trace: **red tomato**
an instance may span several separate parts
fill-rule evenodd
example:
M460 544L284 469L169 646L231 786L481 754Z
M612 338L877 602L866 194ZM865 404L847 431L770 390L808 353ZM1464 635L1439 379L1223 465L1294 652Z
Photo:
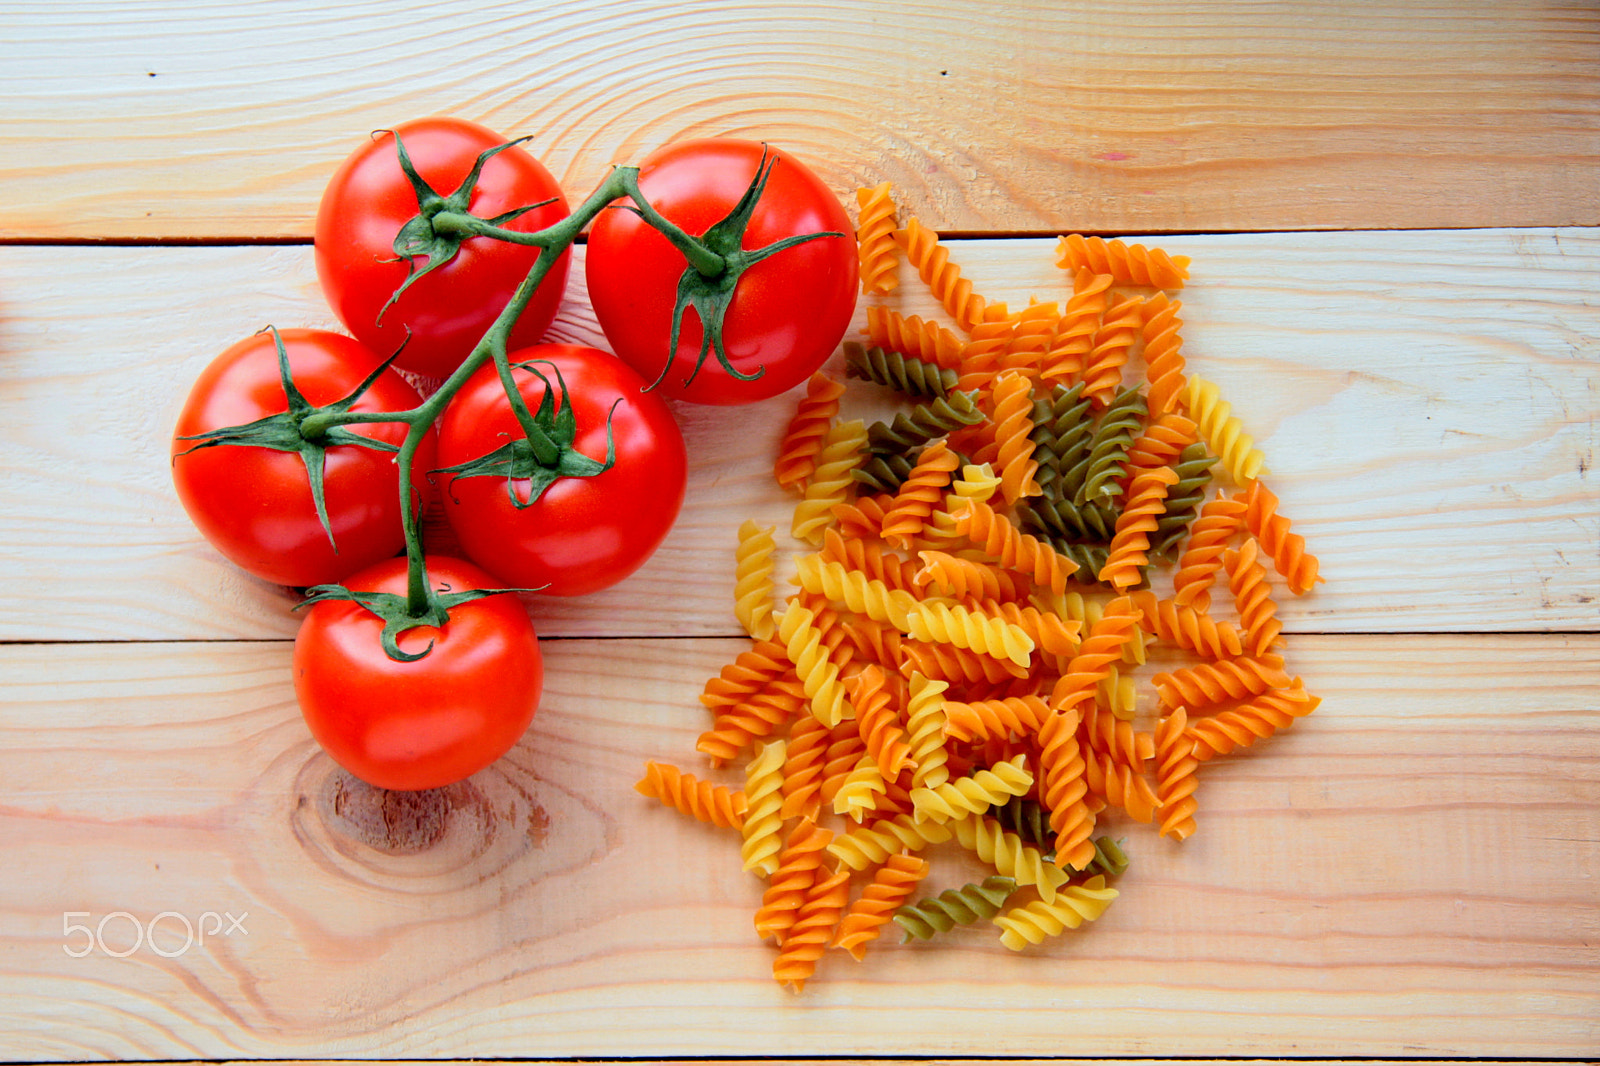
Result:
M777 160L738 247L751 251L798 234L834 231L842 236L821 237L779 251L750 267L740 278L723 322L725 350L731 364L742 375L761 374L756 380L742 381L728 374L712 352L687 386L703 341L698 313L685 311L676 351L668 352L679 281L687 266L682 253L632 211L613 206L592 225L587 247L586 276L592 304L610 345L650 383L666 372L658 388L669 396L706 404L743 404L777 395L808 379L835 349L852 319L858 286L857 250L852 223L842 204L811 170L790 154L768 147L766 151ZM706 139L672 144L650 155L641 166L639 183L646 200L662 215L692 235L701 236L733 210L756 175L764 153L762 144L734 139Z
M263 332L234 344L215 359L196 380L178 418L171 447L174 484L185 511L208 541L232 562L264 580L297 587L334 582L378 560L395 555L404 548L398 471L393 452L337 443L323 451L325 503L334 545L316 512L306 463L298 453L255 446L220 445L195 448L197 441L183 439L289 411L273 337ZM349 337L322 330L293 329L280 332L296 389L310 405L325 406L347 398L383 361L378 355ZM408 411L423 402L415 390L394 370L385 371L351 407L358 411ZM398 447L407 427L399 422L351 426L348 432ZM411 482L419 493L428 488L424 472L432 465L435 439L431 430L419 448Z
M463 779L491 764L513 746L531 723L542 692L542 659L534 628L522 602L513 594L499 594L453 606L443 627L420 627L401 633L397 641L404 654L416 654L433 645L424 657L406 663L390 658L381 647L382 619L357 603L327 599L310 607L295 640L293 671L298 704L314 737L336 762L367 783L386 789L415 790L440 787ZM426 566L434 589L453 592L498 587L489 575L459 558L429 557ZM406 594L407 564L403 557L384 561L349 578L351 590Z
M642 378L615 357L599 349L568 345L541 345L511 353L512 364L532 362L554 388L560 404L552 400L552 414L569 404L575 421L565 446L590 460L606 461L608 419L615 450L614 466L591 477L559 477L533 505L519 509L511 499L528 500L531 479L502 472L485 476L440 475L444 511L464 553L510 587L535 588L554 595L582 595L613 585L638 569L655 551L675 522L684 497L687 477L687 450L672 411L657 394L644 392ZM450 469L497 451L524 437L493 365L486 365L467 381L447 407L440 421L439 465ZM527 369L512 370L530 412L538 412L548 390L544 381Z
M384 306L407 279L407 265L396 258L394 243L402 227L419 214L418 196L398 161L395 137L398 133L418 174L440 197L448 197L462 185L481 153L506 141L496 133L461 119L440 117L410 121L375 136L340 165L323 194L316 220L315 255L318 276L329 303L352 334L386 356L407 343L395 365L435 379L448 376L480 340L534 264L539 249L483 237L466 238L453 259L415 281L387 311ZM503 229L538 231L564 218L569 210L558 183L538 160L517 146L488 158L468 199L469 212L484 219L553 198L554 202L503 223ZM537 342L554 319L565 288L569 259L565 252L545 278L511 333L511 347ZM415 263L419 271L428 264L424 257Z

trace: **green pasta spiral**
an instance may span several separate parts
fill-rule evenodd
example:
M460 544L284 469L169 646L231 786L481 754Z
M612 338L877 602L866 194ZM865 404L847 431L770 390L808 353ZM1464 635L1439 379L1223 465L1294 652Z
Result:
M896 493L910 476L914 466L914 460L905 454L893 454L873 455L850 472L853 479L861 488L880 493Z
M868 449L875 454L904 453L962 427L976 425L988 417L978 406L975 392L957 392L896 414L891 423L877 422L868 427Z
M1124 873L1130 864L1130 860L1118 841L1103 835L1094 840L1095 854L1082 868L1073 868L1074 875L1091 875L1100 874L1110 877L1117 877Z
M1121 508L1111 503L1088 502L1080 506L1065 498L1044 497L1032 500L1017 508L1020 520L1030 531L1065 539L1110 544Z
M993 875L978 883L971 883L960 888L947 890L936 896L903 906L894 913L893 919L904 931L902 943L915 939L927 940L939 933L948 932L955 927L993 918L1016 889L1016 881L1009 877Z
M947 397L959 379L955 371L915 357L877 347L866 348L856 342L847 342L844 346L847 376L872 381L910 395L933 399Z
M1165 503L1166 511L1158 520L1156 529L1150 536L1150 556L1152 560L1170 561L1183 542L1190 526L1205 498L1212 478L1212 469L1216 461L1202 441L1185 448L1172 468L1180 479L1169 488Z
M1002 828L1017 835L1024 843L1035 847L1047 855L1052 851L1056 835L1050 824L1048 810L1036 800L1025 796L1011 797L1006 803L991 809L989 813Z
M1082 396L1084 386L1080 383L1069 389L1055 385L1047 396L1036 396L1033 411L1034 428L1029 437L1036 447L1032 457L1040 466L1034 478L1046 496L1061 495L1056 486L1065 471L1077 464L1083 457L1092 432L1091 402Z
M1073 499L1079 506L1090 501L1102 501L1115 497L1119 491L1118 480L1123 476L1128 451L1143 425L1147 410L1146 400L1137 388L1130 387L1119 390L1096 424L1089 448L1089 457L1082 484L1076 487Z

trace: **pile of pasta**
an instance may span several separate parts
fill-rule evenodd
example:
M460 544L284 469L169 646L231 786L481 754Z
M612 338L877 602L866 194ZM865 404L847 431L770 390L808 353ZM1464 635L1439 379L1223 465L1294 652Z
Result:
M895 400L892 419L845 418L846 382L824 372L812 377L782 438L773 476L798 497L791 524L793 591L775 587L777 530L748 520L738 531L734 611L751 645L705 684L701 700L713 716L696 749L712 769L744 770L742 783L652 760L637 790L740 837L743 869L767 880L754 930L775 945L774 978L798 993L830 949L859 958L892 922L907 941L985 920L1017 951L1101 917L1128 856L1098 825L1114 816L1182 841L1196 830L1198 772L1207 761L1253 746L1312 711L1319 702L1287 668L1273 585L1304 595L1323 579L1265 483L1263 456L1214 385L1189 372L1182 352L1180 302L1189 260L1123 241L1067 235L1056 246L1065 299L1013 309L979 296L934 233L912 218L901 226L887 184L857 193L863 293L883 297L897 286L900 263L910 264L944 312L925 319L869 302L865 342L845 345L845 377ZM934 846L967 851L986 874L936 893L925 887ZM1169 647L1184 664L1137 678L1155 647Z

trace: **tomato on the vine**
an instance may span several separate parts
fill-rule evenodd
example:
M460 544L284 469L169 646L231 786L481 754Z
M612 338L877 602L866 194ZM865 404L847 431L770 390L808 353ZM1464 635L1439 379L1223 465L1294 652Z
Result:
M294 686L302 714L317 742L346 770L374 786L405 791L447 786L487 767L512 747L525 732L539 706L544 670L537 636L524 604L508 591L451 606L444 625L409 628L395 639L402 653L421 657L402 662L389 656L382 645L385 621L361 604L341 599L325 599L310 606L296 638L293 656ZM425 560L433 588L455 593L499 587L489 575L466 561L432 555ZM350 590L404 596L407 590L407 560L396 557L352 576L347 583Z
M320 203L315 228L315 259L320 284L339 319L356 337L387 356L406 344L395 365L432 378L446 378L478 343L533 266L540 249L481 236L436 235L426 221L441 209L462 210L515 231L538 231L568 216L568 205L556 180L536 158L516 145L489 155L459 204L446 202L466 183L483 154L506 144L505 139L480 125L454 117L434 117L407 122L377 133L343 162L330 181ZM563 251L511 332L512 347L538 342L555 316L565 288L570 253ZM414 171L434 196L421 195L402 165L397 136ZM398 254L404 246L415 255L409 263ZM503 215L550 201L509 219Z
M345 335L320 330L294 329L259 333L234 344L214 359L197 378L179 415L171 445L173 479L181 504L204 537L234 564L267 581L299 587L336 581L378 560L393 556L404 548L398 467L394 455L408 428L398 421L352 425L307 442L298 434L298 418L306 406L323 407L351 399L346 410L406 412L422 403L417 391L369 349ZM435 451L431 429L419 446L411 480L417 499L429 488L424 473ZM227 428L249 429L254 424L268 433L269 446L253 443ZM277 344L280 338L293 383L286 392ZM320 479L327 524L318 512L314 479Z
M609 587L636 571L660 546L680 512L687 481L687 449L672 410L657 394L644 392L642 378L611 354L591 347L549 344L510 352L513 375L526 409L553 447L535 455L492 363L472 375L448 405L439 423L440 494L447 519L466 556L509 585L559 595L579 595Z
M843 204L813 172L791 154L758 143L730 138L682 141L653 152L640 166L639 187L655 211L691 235L730 238L748 252L807 234L830 234L782 248L744 270L727 302L720 340L728 365L702 345L707 340L698 308L683 310L676 348L670 343L676 309L686 269L685 255L633 209L615 204L592 224L587 247L586 274L590 297L600 325L615 352L668 396L706 404L743 404L777 395L808 379L834 351L853 317L858 285L858 259L853 226ZM771 169L752 208L745 199L768 165Z

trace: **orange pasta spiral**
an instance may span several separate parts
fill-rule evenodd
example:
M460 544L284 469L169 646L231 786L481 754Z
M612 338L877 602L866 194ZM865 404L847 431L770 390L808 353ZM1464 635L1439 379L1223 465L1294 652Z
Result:
M1033 402L1031 386L1026 376L1014 370L1008 370L998 376L994 383L994 413L996 452L994 466L1001 479L1001 495L1007 504L1014 504L1025 497L1039 495L1042 491L1035 477L1039 464L1032 458L1036 445L1030 437L1034 429L1032 418Z
M1195 741L1187 732L1187 715L1184 708L1178 707L1160 720L1155 731L1156 789L1158 799L1159 835L1185 839L1197 829L1194 814L1198 806L1194 796L1198 784L1197 773L1199 762L1194 756Z
M822 448L830 426L837 415L844 385L820 370L809 379L805 395L800 399L780 442L778 455L774 463L774 474L778 485L799 492L813 473L817 457Z
M1064 593L1066 579L1078 569L1077 564L1056 552L1046 543L1019 530L1009 519L981 500L971 498L960 502L961 510L955 514L955 527L988 556L1003 566L1029 576L1036 584L1057 594Z
M742 826L747 800L742 790L735 790L700 779L674 766L653 761L646 762L646 774L635 786L636 791L703 822L720 827L738 829Z
M894 547L908 548L921 532L929 517L941 501L961 460L942 440L935 440L923 450L913 467L910 475L895 496L885 515L881 530L882 539Z
M958 334L937 322L914 315L906 316L879 306L872 306L867 309L867 325L870 342L875 346L894 351L949 369L959 368L964 342Z
M1144 823L1153 822L1159 801L1158 797L1148 780L1135 769L1103 753L1091 752L1086 754L1085 778L1089 791L1102 797L1108 805L1121 808L1137 821Z
M1094 338L1109 298L1109 291L1114 279L1108 274L1081 269L1074 272L1073 291L1048 348L1041 358L1040 378L1045 382L1065 383L1083 373L1087 365Z
M1108 675L1113 663L1121 659L1124 647L1139 624L1140 612L1125 594L1108 603L1098 619L1093 622L1077 653L1069 663L1068 671L1055 682L1050 699L1051 706L1060 711L1070 710L1093 697L1097 687Z
M1239 699L1261 694L1271 689L1289 686L1290 678L1284 673L1282 656L1273 655L1241 657L1197 664L1193 666L1156 674L1152 679L1164 707L1183 706L1192 710L1216 705L1231 699Z
M700 699L705 706L714 712L737 704L764 689L767 685L790 669L791 665L783 645L773 640L754 641L751 646L722 668L718 675L705 682Z
M781 941L794 924L798 912L816 881L822 865L823 856L834 835L830 830L820 827L809 816L800 820L789 833L779 856L778 868L770 877L760 905L754 917L754 924L759 938L773 938Z
M921 587L916 576L922 568L918 562L887 552L877 541L859 538L848 538L838 530L830 528L824 532L823 544L819 554L823 560L840 563L847 569L861 572L871 579L881 582L889 589L915 592Z
M1092 837L1096 818L1085 802L1087 791L1086 765L1078 735L1079 713L1075 710L1053 712L1038 729L1041 801L1049 813L1049 822L1055 837L1055 861L1058 866L1080 869L1093 859L1095 852Z
M930 867L926 860L903 851L889 856L884 864L876 869L859 897L853 902L840 923L833 945L847 951L859 961L863 958L869 942L877 938L896 910L908 900L928 874Z
M1122 384L1122 368L1128 361L1133 344L1140 336L1143 326L1143 319L1140 309L1141 300L1137 297L1128 297L1118 301L1108 308L1094 336L1083 375L1085 396L1098 408L1107 407Z
M1197 441L1198 427L1193 420L1177 412L1169 412L1158 417L1153 417L1140 437L1129 446L1127 454L1127 465L1131 471L1176 465L1184 449Z
M777 732L809 705L798 678L789 673L773 680L768 686L718 713L711 729L701 734L697 742L697 750L707 755L714 766L724 765L732 760L751 742Z
M994 684L1013 680L1026 674L1026 669L1011 661L945 643L908 639L901 643L901 672L908 675L914 671L931 678L954 684L968 685L984 683Z
M1318 575L1319 563L1315 556L1306 553L1303 536L1290 532L1290 521L1278 513L1279 499L1258 480L1253 480L1244 494L1244 525L1260 542L1261 546L1272 559L1277 572L1285 578L1291 591L1297 594L1308 593L1315 584L1325 580Z
M1318 698L1307 693L1297 680L1289 687L1269 692L1193 722L1187 730L1194 743L1194 756L1202 761L1249 746L1289 726L1296 719L1311 713L1321 703Z
M784 818L803 817L814 819L820 815L821 791L828 749L831 742L831 729L812 715L806 714L795 717L790 731L786 750L782 791L784 798L781 814Z
M881 295L889 293L897 287L896 269L899 259L898 247L894 239L896 206L890 194L891 183L885 181L875 186L856 189L858 210L857 235L861 290L864 295Z
M1143 320L1142 331L1148 388L1146 394L1148 412L1153 419L1172 411L1186 384L1185 373L1186 361L1182 353L1180 303L1159 292L1144 303L1142 308Z
M1091 269L1099 273L1112 275L1118 283L1174 290L1182 288L1187 279L1190 259L1186 256L1172 256L1159 249L1150 249L1143 245L1072 234L1060 238L1057 247L1057 266L1069 270Z
M970 332L974 325L984 321L987 303L983 297L974 292L971 281L962 277L960 268L949 260L949 250L942 245L936 232L923 226L917 218L912 217L902 229L895 231L895 240L904 251L907 259L917 270L920 277L949 314L963 330Z
M1228 543L1243 527L1246 508L1243 501L1219 496L1204 504L1190 527L1189 538L1173 577L1174 601L1179 606L1190 606L1199 611L1207 610L1210 600L1210 588L1224 564L1223 557Z
M853 677L849 683L852 702L857 712L857 726L868 752L885 778L893 778L911 766L911 754L888 681L882 669L876 665L869 665Z
M1237 613L1246 635L1248 653L1259 656L1266 653L1278 640L1282 626L1276 616L1276 607L1267 584L1265 567L1257 561L1258 547L1254 537L1246 539L1240 550L1226 552L1224 559L1224 567L1229 576L1229 586L1234 598Z
M1020 696L968 702L948 701L944 704L946 737L963 741L1003 738L1011 734L1033 736L1052 712L1050 706L1039 696Z
M1061 324L1061 315L1055 302L1033 302L1012 316L1013 328L1000 359L999 367L1001 371L1017 371L1032 380L1038 377L1043 368L1045 353L1050 350Z
M972 598L990 600L1015 600L1025 593L1023 578L980 561L968 559L940 551L922 551L917 554L921 564L914 578L917 587L925 592L960 598Z
M847 868L820 875L807 893L796 913L794 922L780 942L779 954L774 961L773 972L775 979L798 993L814 973L817 964L835 934L849 900L851 871Z
M1159 518L1165 513L1165 503L1168 489L1179 480L1177 473L1169 467L1159 466L1137 471L1130 486L1128 500L1117 519L1107 559L1097 575L1099 581L1122 591L1140 582L1142 569L1148 563L1149 534L1157 528Z
M1243 654L1243 645L1237 628L1230 622L1220 622L1190 606L1180 606L1170 599L1161 599L1150 589L1130 592L1142 615L1142 626L1148 632L1178 647L1198 652L1211 658L1227 658Z

